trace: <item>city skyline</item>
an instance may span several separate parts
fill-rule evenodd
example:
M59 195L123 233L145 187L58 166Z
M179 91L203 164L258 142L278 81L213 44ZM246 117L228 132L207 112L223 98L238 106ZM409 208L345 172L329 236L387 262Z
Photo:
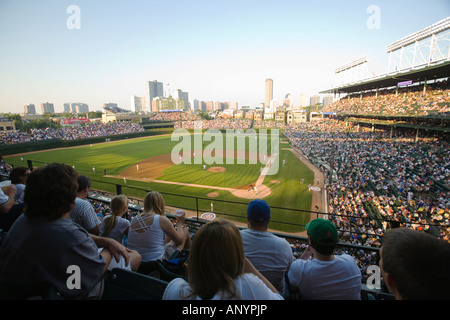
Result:
M0 113L22 113L26 104L38 106L46 102L53 103L56 112L62 112L64 103L71 101L84 101L91 111L100 110L103 103L114 102L121 108L130 109L130 96L146 96L146 83L155 79L170 86L172 91L179 89L189 94L189 101L237 101L240 106L256 106L265 102L265 79L273 79L273 99L282 100L287 93L291 94L294 105L298 105L301 93L311 97L321 91L333 88L334 69L362 56L368 56L370 73L378 75L386 72L388 63L387 45L447 17L450 12L449 1L357 1L331 2L281 1L276 3L265 1L195 1L191 2L121 1L15 1L5 0L0 3L0 42L3 48L0 52Z

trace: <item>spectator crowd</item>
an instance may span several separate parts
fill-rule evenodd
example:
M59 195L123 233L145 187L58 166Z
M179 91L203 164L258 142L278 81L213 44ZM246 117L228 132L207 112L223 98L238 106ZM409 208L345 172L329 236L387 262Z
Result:
M431 136L423 140L415 141L415 133L404 131L391 139L389 130L365 128L347 122L328 119L290 125L286 128L285 133L295 148L318 166L326 167L328 172L334 173L335 179L328 184L329 198L329 211L333 220L341 231L346 242L379 247L382 234L388 228L398 224L414 229L438 232L443 239L450 241L450 195L449 191L450 179L450 154L448 141L444 138Z
M66 127L55 129L48 128L42 129L33 129L28 132L16 131L18 132L0 132L0 144L14 144L28 142L57 139L68 140L75 140L96 137L107 136L130 133L145 131L144 130L141 125L133 122L110 122L105 124L101 123L92 123L84 126L76 127Z
M450 113L450 91L448 81L429 85L428 84L425 92L423 92L423 86L418 86L401 88L396 91L389 90L376 93L358 94L350 95L335 102L325 107L322 111L353 114L372 114L395 115L420 116L448 116Z
M170 282L162 299L284 299L298 293L302 299L360 299L360 283L367 280L367 268L378 263L377 249L383 247L384 264L379 264L387 285L396 298L422 299L427 291L427 297L447 298L449 256L450 228L450 157L449 142L444 135L428 132L418 140L415 131L382 129L334 119L320 119L315 121L285 125L284 133L294 147L306 158L326 172L329 220L316 218L306 225L307 235L305 239L287 237L280 239L267 231L270 220L270 207L262 200L251 201L247 209L248 228L240 231L235 225L222 219L200 225L187 223L183 217L167 218L163 196L154 190L147 194L142 211L129 209L130 199L117 195L110 204L89 199L90 181L80 182L87 176L79 176L74 169L62 164L52 164L21 175L31 177L21 183L25 185L24 211L14 212L16 221L3 239L0 249L0 280L17 284L31 283L49 275L29 270L55 270L47 280L58 284L58 290L71 294L65 286L65 279L56 279L62 259L49 253L48 246L58 245L58 249L72 252L73 258L89 262L90 276L84 279L92 286L106 269L117 267L139 272L156 260L166 260L177 250L189 249L188 278L178 277ZM344 99L332 105L329 110L341 112L422 115L447 114L449 90L445 86L425 93L413 91ZM52 139L69 140L142 131L142 126L132 123L109 123L73 128L34 130L28 133L2 134L1 142L5 144ZM247 129L255 126L252 120L225 119L205 120L185 118L180 114L167 113L154 120L175 120L175 128L193 129L201 125L201 129ZM402 285L401 273L411 273L413 277L426 276L420 291ZM15 185L0 194L1 206L5 206L17 192ZM54 196L53 184L58 185L65 196ZM432 264L414 264L424 256ZM11 212L9 208L2 210L3 217ZM109 233L118 235L118 241L110 237ZM431 270L432 266L438 266L438 273ZM382 242L386 234L391 241ZM56 240L63 238L63 247ZM350 245L338 246L339 241ZM321 276L313 280L315 273ZM278 254L276 260L268 263Z

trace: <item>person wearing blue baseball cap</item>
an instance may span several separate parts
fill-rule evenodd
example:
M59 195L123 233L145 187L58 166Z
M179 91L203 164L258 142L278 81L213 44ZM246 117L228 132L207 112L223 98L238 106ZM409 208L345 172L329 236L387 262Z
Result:
M288 273L288 279L292 290L299 293L301 298L307 300L361 300L361 273L353 257L347 254L338 255L334 254L335 249L339 239L337 230L335 226L330 220L318 218L308 223L305 227L308 237L308 246L302 255L301 258L293 262Z
M241 230L241 235L244 246L245 255L256 268L259 271L269 280L285 299L289 294L288 287L285 280L285 276L293 260L292 250L286 239L279 237L268 231L268 226L271 219L271 211L267 202L261 199L257 199L250 202L247 208L247 222L248 228Z

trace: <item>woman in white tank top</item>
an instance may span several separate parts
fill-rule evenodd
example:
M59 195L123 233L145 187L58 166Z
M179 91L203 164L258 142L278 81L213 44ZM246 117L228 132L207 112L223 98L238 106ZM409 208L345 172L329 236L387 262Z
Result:
M134 218L131 222L130 229L128 235L127 247L140 253L142 257L142 262L147 262L168 259L176 249L181 250L190 246L190 235L187 227L183 227L184 221L184 217L177 217L177 226L175 228L170 220L165 215L165 205L163 197L159 192L152 191L146 194L144 201L144 209L142 213Z

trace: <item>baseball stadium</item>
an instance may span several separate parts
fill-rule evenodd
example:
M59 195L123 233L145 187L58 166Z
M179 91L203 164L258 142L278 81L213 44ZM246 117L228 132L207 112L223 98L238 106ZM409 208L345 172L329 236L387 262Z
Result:
M305 117L297 121L296 111L280 109L282 116L270 121L260 121L254 112L240 119L218 114L216 118L207 120L189 111L166 110L138 119L87 125L65 129L63 133L53 129L37 130L25 135L2 133L1 152L5 163L12 167L27 167L31 172L52 163L64 163L91 180L88 198L99 217L104 218L110 211L111 200L118 195L126 195L129 201L126 216L130 221L144 210L144 198L151 191L158 191L164 198L167 217L175 223L177 210L184 210L186 217L186 224L193 240L198 229L212 221L223 219L231 221L241 230L247 229L247 208L254 199L264 199L270 207L271 217L268 232L284 239L289 243L294 258L299 260L308 245L307 224L318 218L331 221L340 235L335 254L346 253L353 257L361 273L361 300L395 299L384 283L375 282L369 267L378 264L379 254L385 232L397 228L405 228L429 234L445 242L450 242L450 156L449 149L450 111L450 51L437 54L435 49L423 62L415 55L411 62L397 52L411 45L417 47L418 41L431 41L431 46L449 39L449 17L432 26L390 45L387 50L391 56L389 73L356 81L348 81L347 76L364 68L367 62L363 57L335 70L338 85L319 93L335 95L336 101L315 111L297 111ZM151 274L119 270L108 280L103 299L145 299L160 300L167 284L175 278L187 276L175 267L158 263ZM3 173L5 189L9 180L7 173Z

